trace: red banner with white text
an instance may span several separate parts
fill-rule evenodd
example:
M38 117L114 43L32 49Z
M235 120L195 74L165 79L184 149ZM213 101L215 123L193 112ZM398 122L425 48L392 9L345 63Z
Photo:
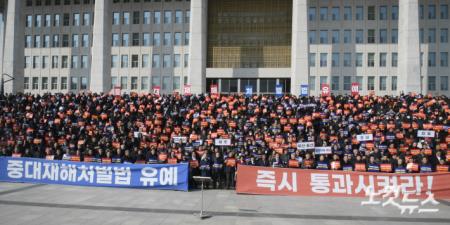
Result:
M433 193L435 199L450 199L450 173L430 173L398 174L359 172L316 170L306 170L282 168L276 168L260 167L240 165L237 174L237 184L236 189L237 193L246 194L281 195L314 196L366 197L369 191L378 192L387 187L398 187L400 194L409 193L413 193L418 198L426 198L428 193Z

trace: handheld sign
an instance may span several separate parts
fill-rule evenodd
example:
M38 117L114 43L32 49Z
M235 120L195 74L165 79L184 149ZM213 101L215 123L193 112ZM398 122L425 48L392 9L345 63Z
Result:
M351 84L351 94L354 95L358 95L359 93L359 83L355 82Z
M360 134L362 135L357 135L357 140L360 142L368 141L372 141L373 139L373 134Z
M322 84L321 86L322 96L329 96L330 94L330 88L329 84Z
M214 84L212 84L210 90L211 94L215 94L214 95L218 94L218 85Z
M307 96L308 96L308 85L301 85L300 89L301 91L300 96L304 97Z
M315 153L316 155L325 154L332 154L332 150L331 147L315 147Z
M313 142L298 142L297 145L297 149L302 150L310 149L314 149L315 147L315 143Z
M283 86L281 84L277 84L276 87L276 97L282 97Z
M418 130L417 132L417 136L420 137L434 137L435 135L435 131L429 130Z
M250 97L251 95L252 97L253 91L253 87L250 85L249 85L245 87L245 92L246 96Z
M184 85L184 94L187 95L191 95L191 85Z
M153 94L158 95L160 95L160 88L161 90L160 86L154 86L153 89Z
M231 144L231 139L215 139L215 145L218 146L230 146Z

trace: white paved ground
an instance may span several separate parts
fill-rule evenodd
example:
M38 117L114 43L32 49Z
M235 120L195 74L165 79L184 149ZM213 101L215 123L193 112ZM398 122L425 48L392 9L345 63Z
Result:
M424 214L402 215L397 208L390 206L385 207L377 206L361 206L361 201L366 200L359 198L290 197L243 195L238 195L232 190L205 190L205 205L212 215L210 219L200 220L192 215L200 206L200 191L182 192L133 189L100 188L54 185L22 184L4 183L0 182L0 224L15 225L31 225L35 224L50 225L70 225L74 224L91 225L115 224L124 225L134 225L201 224L239 225L302 224L344 224L348 225L359 224L382 225L395 224L450 224L450 202L442 202L437 207L440 212Z

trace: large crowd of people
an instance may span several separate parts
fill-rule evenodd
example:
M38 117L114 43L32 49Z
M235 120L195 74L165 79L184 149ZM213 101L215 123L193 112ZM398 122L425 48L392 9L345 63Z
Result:
M275 167L403 173L449 171L450 152L448 148L450 137L448 133L450 115L449 100L446 96L403 95L399 96L355 96L345 95L320 97L272 96L256 95L249 97L242 95L181 95L125 94L120 96L91 94L72 94L38 95L19 94L0 96L0 156L44 158L51 160L64 160L105 163L189 163L191 175L212 176L215 188L233 188L234 176L239 164ZM318 151L313 147L331 147L331 151ZM363 134L373 137L362 141L357 136ZM298 143L310 142L309 148L299 147Z

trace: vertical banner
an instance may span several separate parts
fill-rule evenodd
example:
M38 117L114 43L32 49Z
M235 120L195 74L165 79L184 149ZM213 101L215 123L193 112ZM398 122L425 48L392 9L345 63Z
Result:
M253 87L251 85L247 85L245 88L245 94L247 97L251 97L253 94Z
M188 191L188 164L108 164L45 160L41 159L0 157L0 181L11 182L37 183L88 186L119 187L156 189L177 190Z
M308 85L301 85L300 88L300 92L301 90L300 96L304 97L308 96Z
M426 173L404 174L356 172L321 170L306 170L282 168L259 167L253 166L239 165L237 176L237 184L236 189L237 193L248 194L285 195L310 196L327 196L350 197L364 197L371 191L377 192L384 189L388 186L396 185L402 189L400 194L411 193L410 198L413 194L417 198L427 198L430 194L434 194L434 198L439 199L450 199L450 173Z
M351 84L351 94L354 95L358 95L359 93L359 83L355 82Z
M329 84L324 84L326 83L322 84L321 83L321 88L322 96L330 96L330 88Z
M158 95L160 95L160 88L161 90L160 86L154 86L153 89L153 94Z
M282 84L277 84L276 87L276 97L282 97L283 95L283 88Z
M188 84L184 85L184 95L191 95L191 85L186 85Z
M212 84L210 88L210 91L212 95L217 95L218 93L218 85L214 84Z

